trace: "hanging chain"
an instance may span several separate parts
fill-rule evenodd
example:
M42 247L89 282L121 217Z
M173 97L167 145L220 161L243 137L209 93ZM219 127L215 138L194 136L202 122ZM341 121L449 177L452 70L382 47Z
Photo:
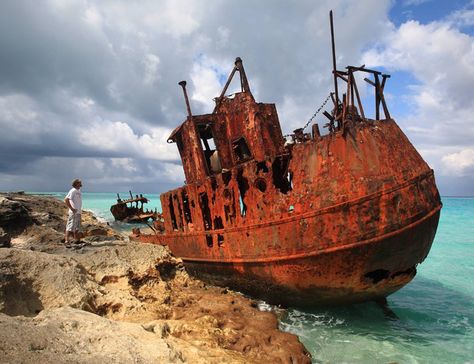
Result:
M302 130L306 129L308 126L321 111L329 100L331 98L331 94L329 94L322 104L316 111L303 127ZM286 134L285 136L284 134L284 138L291 136L293 134Z

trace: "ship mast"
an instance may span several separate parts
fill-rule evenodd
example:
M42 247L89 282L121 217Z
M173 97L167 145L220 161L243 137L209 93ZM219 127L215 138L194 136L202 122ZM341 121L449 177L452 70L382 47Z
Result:
M332 50L333 70L334 83L335 95L335 108L337 114L338 104L339 106L338 92L337 73L336 64L335 43L334 31L333 22L333 13L331 9L330 14L330 22L331 36Z

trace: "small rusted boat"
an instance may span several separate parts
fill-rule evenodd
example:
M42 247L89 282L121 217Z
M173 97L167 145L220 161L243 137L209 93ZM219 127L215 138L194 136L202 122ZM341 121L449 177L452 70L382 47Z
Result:
M167 245L176 256L181 257L190 272L211 283L231 287L273 303L288 305L317 305L358 302L383 298L401 288L414 278L417 265L425 259L432 245L439 219L441 203L433 172L391 117L384 96L384 88L389 75L363 67L348 67L343 71L335 69L334 40L333 51L335 90L328 98L333 102L332 112L326 111L328 134L320 136L318 124L313 124L311 135L296 129L290 143L285 143L275 105L255 102L241 61L238 57L212 114L192 115L184 82L179 83L183 87L188 113L186 120L172 132L168 141L176 143L181 157L186 179L185 185L160 195L165 225L162 231L146 235L136 228L130 238L144 242ZM365 116L355 77L355 73L365 73L375 92L375 117L371 119ZM236 72L240 74L241 92L226 97L227 88ZM345 83L345 91L341 100L338 93L338 80Z
M144 209L144 205L150 201L141 194L134 197L130 190L130 199L122 200L117 192L117 203L111 206L110 210L115 219L115 220L124 222L129 223L145 223L151 220L155 221L160 218L161 214L156 211Z

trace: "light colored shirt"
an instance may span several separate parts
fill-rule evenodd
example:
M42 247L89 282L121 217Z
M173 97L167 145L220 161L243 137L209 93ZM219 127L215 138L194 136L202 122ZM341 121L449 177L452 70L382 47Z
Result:
M71 204L73 208L77 210L77 213L81 213L82 203L82 194L80 190L81 189L72 188L68 193L66 196L66 199L69 199Z

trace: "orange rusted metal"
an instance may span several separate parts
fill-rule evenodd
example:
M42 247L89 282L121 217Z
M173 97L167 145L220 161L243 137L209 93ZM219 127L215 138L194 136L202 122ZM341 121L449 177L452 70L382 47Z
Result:
M318 127L313 127L313 137L298 129L293 136L293 143L285 144L274 104L257 103L252 95L239 57L222 94L216 100L216 108L212 114L192 116L188 105L189 117L170 135L169 142L176 142L182 159L186 180L185 186L161 194L164 223L163 233L143 234L136 228L131 238L144 242L168 245L175 255L181 257L190 272L212 283L231 287L278 304L291 305L306 305L357 302L385 297L409 282L416 274L416 266L426 258L436 233L441 204L432 171L390 116L382 93L388 76L364 67L348 67L346 72L334 70L337 77L347 81L347 92L339 103L339 97L333 97L335 104L331 114L327 113L329 134L320 137ZM353 72L366 72L374 76L377 114L381 102L385 118L373 120L364 117ZM230 97L225 96L226 89L236 71L241 74L242 91Z

